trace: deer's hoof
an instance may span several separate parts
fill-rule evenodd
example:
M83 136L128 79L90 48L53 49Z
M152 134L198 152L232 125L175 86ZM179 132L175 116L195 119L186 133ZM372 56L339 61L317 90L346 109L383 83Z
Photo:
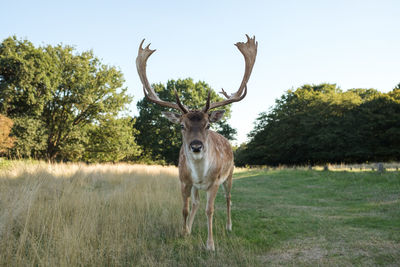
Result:
M184 236L189 235L190 235L190 231L188 227L187 226L183 227L182 232L182 233Z
M207 250L211 251L215 251L215 249L214 242L212 241L207 241L207 248L206 246Z

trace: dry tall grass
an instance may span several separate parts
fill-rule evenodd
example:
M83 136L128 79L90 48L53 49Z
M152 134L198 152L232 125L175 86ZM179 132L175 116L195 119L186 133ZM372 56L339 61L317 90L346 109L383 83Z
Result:
M38 165L20 165L2 173L0 179L0 263L6 265L46 265L50 266L67 265L121 265L131 263L151 264L155 257L162 257L163 249L155 253L154 248L163 248L154 242L167 242L166 238L173 238L179 235L178 226L181 220L179 211L181 205L175 168L163 167L116 165L50 165L42 163Z
M205 264L218 265L219 260L228 264L233 261L247 263L246 257L235 259L231 252L236 242L229 241L226 246L221 245L218 259L213 255L209 257L203 248L206 237L206 224L202 222L197 225L205 230L197 230L190 238L181 236L181 199L176 167L170 167L130 165L125 164L111 165L57 164L32 164L20 163L6 170L0 170L0 265L11 266L113 266L128 265L153 266L200 265ZM216 224L223 233L224 221ZM238 254L243 250L238 248Z

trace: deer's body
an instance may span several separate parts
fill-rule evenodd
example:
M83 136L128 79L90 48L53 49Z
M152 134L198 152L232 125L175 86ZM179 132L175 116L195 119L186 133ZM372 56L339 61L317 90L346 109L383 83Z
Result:
M178 110L182 113L163 112L163 115L168 118L171 122L181 124L183 143L180 151L179 166L179 176L181 184L181 190L183 202L183 232L190 235L194 218L199 206L199 197L198 190L205 190L207 193L207 199L206 212L208 219L208 232L207 249L214 250L213 231L212 223L214 210L214 202L219 186L222 184L225 190L227 209L227 222L226 227L229 232L232 228L231 217L231 197L232 177L234 166L232 149L227 139L219 134L209 130L210 124L219 121L224 114L224 110L217 110L209 112L212 109L242 100L246 96L247 90L247 82L250 77L257 53L257 41L247 36L247 43L240 42L235 44L243 55L245 60L245 72L242 82L238 91L230 96L223 89L221 93L228 99L218 102L210 103L210 91L205 106L202 110L190 110L181 103L175 90L176 99L177 103L167 102L160 99L148 82L146 72L146 66L147 60L155 50L151 50L149 46L142 48L143 40L139 48L138 56L136 62L138 73L142 83L145 95L150 101L163 106ZM189 215L189 199L192 198L192 207Z
M211 131L207 140L209 149L202 158L197 158L197 154L193 155L185 145L182 146L180 151L179 166L179 175L181 183L191 184L198 189L205 190L209 189L212 185L217 184L219 185L226 181L232 172L234 167L232 149L227 139L215 132Z
M184 143L180 151L179 166L179 176L181 184L181 189L183 200L183 217L184 233L190 234L192 228L194 217L198 209L199 201L198 190L205 190L207 193L207 199L206 214L208 218L208 235L207 248L211 250L215 250L212 232L212 218L214 211L214 202L219 186L223 183L227 204L227 222L226 227L229 232L232 228L230 212L231 200L230 192L232 185L232 177L234 166L232 149L228 141L224 137L217 133L210 131L205 146L209 148L204 153L204 157L199 157L188 149ZM188 220L189 210L189 197L192 197L192 206L190 215Z

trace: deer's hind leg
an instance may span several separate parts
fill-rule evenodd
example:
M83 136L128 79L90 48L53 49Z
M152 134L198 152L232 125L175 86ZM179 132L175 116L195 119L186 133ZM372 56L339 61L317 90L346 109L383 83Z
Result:
M216 184L207 190L207 198L206 213L207 217L208 233L207 245L207 249L213 251L215 250L215 247L213 237L213 223L214 205L215 197L216 197L219 186L220 185Z
M228 231L232 231L231 211L231 197L232 179L232 173L234 172L231 172L228 177L226 181L223 184L224 189L225 193L227 209L227 219L226 228Z

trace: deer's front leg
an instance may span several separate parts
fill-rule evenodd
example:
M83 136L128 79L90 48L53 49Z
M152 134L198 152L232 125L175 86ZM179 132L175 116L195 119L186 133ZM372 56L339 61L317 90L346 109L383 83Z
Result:
M191 231L195 215L199 206L199 196L198 189L194 187L193 186L191 192L192 206L189 218L188 225L189 235L191 232Z
M208 232L207 249L213 251L215 250L214 242L213 237L213 219L214 207L214 203L218 189L219 185L213 185L207 192L207 198L206 213L208 221Z
M192 185L190 184L181 183L181 190L183 201L183 208L182 212L183 216L183 234L188 234L190 233L189 229L187 225L187 219L189 212L189 199L191 192Z

